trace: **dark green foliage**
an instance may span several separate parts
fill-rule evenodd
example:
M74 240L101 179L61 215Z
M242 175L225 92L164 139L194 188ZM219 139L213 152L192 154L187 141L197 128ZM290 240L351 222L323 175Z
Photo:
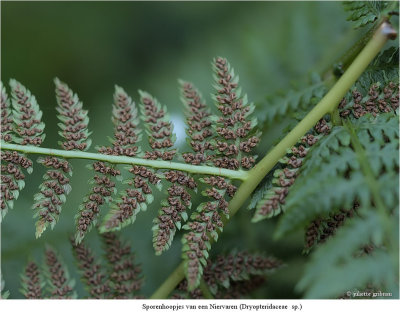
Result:
M286 208L287 212L277 230L280 235L298 226L303 226L311 218L319 214L326 215L333 209L338 209L341 205L345 208L351 207L354 200L360 200L362 204L369 205L370 193L364 175L360 174L361 161L358 153L349 147L351 141L341 142L339 148L336 137L327 137L336 144L331 145L326 141L325 146L329 152L329 159L319 156L317 150L309 159L320 158L320 163L313 163L313 167L305 166L307 173L302 173L293 186L288 196ZM375 172L375 176L384 173L395 172L398 165L397 146L398 133L389 126L397 126L398 122L397 116L391 113L381 115L374 119L368 115L359 120L354 126L356 133L363 145L368 163ZM350 135L346 126L337 126L338 133L346 134L347 139ZM384 142L379 145L380 140L384 137L388 137L392 142ZM370 142L372 134L376 134L376 138ZM319 143L315 150L320 146L325 144ZM376 179L379 183L382 177ZM382 152L386 153L383 158ZM364 136L368 133L368 138ZM307 207L307 211L302 210Z
M263 108L260 108L261 114L259 119L262 124L268 124L274 121L282 119L298 111L310 110L324 95L327 90L324 82L318 74L314 73L310 76L309 85L302 88L294 89L274 95L268 97L266 104L263 104Z
M304 292L307 298L336 298L348 291L362 290L368 287L393 293L393 297L399 296L395 285L398 274L398 244L392 236L398 229L398 197L399 145L398 116L399 98L398 75L398 47L392 47L379 54L343 99L334 118L336 122L331 121L332 117L325 117L326 128L319 124L307 135L309 143L305 145L306 136L296 145L269 175L255 193L249 208L257 208L253 220L258 221L284 212L275 231L276 237L281 237L297 229L306 228L304 253L311 253L311 259L297 289ZM304 154L299 157L299 149L302 145ZM386 266L385 270L381 269L379 265Z
M395 258L398 253L395 248L399 246L393 243L390 252L383 244L389 231L385 230L385 225L383 225L380 217L371 209L363 208L362 217L349 221L343 227L339 229L336 235L315 251L302 279L298 285L298 289L306 292L306 297L313 298L330 298L338 296L349 290L353 292L366 286L371 283L376 287L383 287L384 292L391 292L395 299L398 295L398 270ZM362 248L369 244L371 241L376 248L369 254L362 254ZM390 219L397 222L398 214ZM386 226L386 228L394 228L391 226ZM341 279L341 281L336 281L336 279ZM328 268L329 272L325 272Z
M350 103L342 102L340 115L344 118L344 126L335 126L330 134L326 136L312 149L300 175L292 187L287 198L286 211L278 226L277 235L282 235L292 230L309 224L306 236L306 251L319 243L325 243L316 249L298 288L306 291L306 296L314 298L326 298L338 296L348 290L361 289L369 285L398 294L393 281L398 278L397 267L393 266L392 257L398 256L398 246L391 237L391 231L396 230L398 211L398 175L399 163L398 152L399 148L398 115L398 86L391 82L384 87L372 84L365 98L356 90L352 90ZM354 254L367 245L375 248L371 254L361 256ZM352 209L356 201L356 213L338 209ZM347 279L341 282L333 281L336 279ZM385 266L384 270L380 268L376 266ZM325 273L327 267L331 272Z
M331 122L327 122L323 119L287 153L286 157L282 159L273 174L273 178L266 181L263 187L259 188L254 195L250 208L257 207L253 220L254 222L277 215L287 208L286 197L300 172L305 179L310 172L327 160L334 167L319 169L318 174L323 177L329 175L334 177L339 169L344 172L347 165L354 165L357 161L349 146L350 142L350 136L346 129L341 126L333 126ZM379 55L357 82L351 92L347 94L339 106L339 116L343 118L350 117L355 121L368 113L375 115L395 111L398 107L398 92L396 71L393 67L398 53L398 49L390 48ZM379 123L379 118L373 123L378 124L389 132L395 132L396 126L387 126L386 122ZM382 156L386 156L386 150L390 150L396 144L392 143L383 149L378 150ZM360 120L357 124L369 126L370 121ZM306 156L311 147L312 159ZM310 186L300 185L304 189L313 190ZM382 81L372 81L378 78ZM371 148L373 152L378 151Z
M392 11L398 11L398 1L344 1L343 4L345 10L349 12L347 20L354 22L354 28L362 27L374 22L382 16L388 15Z

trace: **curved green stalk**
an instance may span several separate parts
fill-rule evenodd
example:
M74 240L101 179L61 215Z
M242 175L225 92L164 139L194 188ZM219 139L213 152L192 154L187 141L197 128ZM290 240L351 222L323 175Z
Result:
M378 54L388 40L396 37L396 33L389 23L383 22L379 27L368 43L328 93L324 97L296 126L288 135L284 138L253 168L248 173L247 179L243 182L229 204L230 218L234 216L260 182L283 156L285 155L287 150L295 145L300 138L304 135L326 114L333 112L337 107L341 100L371 62ZM162 299L167 298L170 293L184 277L183 263L181 263L150 298L155 299Z
M26 153L61 157L66 158L85 159L108 162L115 164L123 164L148 166L157 169L171 169L183 171L196 174L203 174L221 176L234 179L245 180L248 175L248 171L238 171L208 166L200 166L183 163L171 162L167 161L151 160L131 157L123 156L106 155L102 154L78 151L71 151L54 149L23 145L11 144L1 142L1 150L9 150L18 151Z
M206 282L205 282L203 278L200 283L199 287L202 293L204 298L207 299L214 299L214 298Z

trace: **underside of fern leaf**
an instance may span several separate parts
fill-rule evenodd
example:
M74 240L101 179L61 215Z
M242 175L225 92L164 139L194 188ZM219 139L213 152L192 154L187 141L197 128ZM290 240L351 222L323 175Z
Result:
M275 258L267 256L263 254L250 254L246 252L240 252L234 251L227 255L220 255L212 260L208 258L203 275L203 280L213 297L219 299L235 299L244 298L247 294L256 289L265 282L267 276L274 272L283 265L281 262ZM188 292L188 280L183 280L176 288L171 297L175 299L204 299L205 297L201 289L198 288Z
M247 95L242 96L238 83L238 78L234 73L233 69L226 59L218 57L214 61L213 65L216 94L212 97L220 114L211 120L217 122L211 126L215 129L216 137L211 140L205 150L206 139L210 137L207 120L209 115L202 103L200 96L197 91L189 84L183 82L183 96L188 108L188 119L190 128L188 132L192 139L190 143L195 152L210 150L212 155L201 160L212 160L214 166L231 169L250 169L255 161L255 157L250 153L259 141L259 134L254 132L254 128L257 124L256 118L249 117L254 109L254 105L247 102ZM233 197L236 188L227 178L217 177L204 177L202 181L210 187L202 193L212 200L200 204L196 210L191 216L189 221L183 228L190 231L183 236L183 252L185 271L188 282L188 289L193 291L199 284L211 245L211 240L216 241L223 228L223 218L229 218L228 200ZM199 127L193 124L194 119L200 121ZM195 133L196 129L204 130L204 134Z
M1 128L2 133L1 138L3 142L38 146L43 142L45 135L43 134L44 124L41 120L42 113L34 95L16 80L10 79L11 97L11 101L8 97L5 87L1 84ZM1 211L0 220L5 216L9 208L13 208L13 201L17 199L19 195L19 191L23 189L25 185L25 176L22 170L23 168L29 173L33 172L32 161L23 154L13 151L1 151Z
M66 202L66 197L71 190L70 181L72 174L72 168L69 162L65 158L49 157L39 158L37 161L48 169L43 177L43 181L39 187L40 191L34 197L35 202L33 206L34 212L34 218L37 218L36 225L36 237L40 237L49 225L53 229L58 221L62 209L62 205ZM87 115L87 111L83 110L82 104L79 100L77 95L72 92L67 85L57 78L54 80L56 88L57 109L60 129L59 134L63 139L63 142L59 142L60 146L66 150L76 150L85 151L90 147L91 141L88 137L90 134L87 128L89 119Z

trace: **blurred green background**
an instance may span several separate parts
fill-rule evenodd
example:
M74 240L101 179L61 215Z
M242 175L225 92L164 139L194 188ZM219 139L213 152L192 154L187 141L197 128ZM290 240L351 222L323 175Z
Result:
M90 125L94 146L107 144L107 135L113 134L110 118L114 83L122 86L137 102L139 89L147 90L169 107L179 138L184 127L177 82L178 77L194 82L211 105L212 77L210 63L215 56L226 56L239 75L243 89L258 106L263 106L267 95L305 81L311 71L319 71L352 44L355 34L351 32L340 2L1 2L1 79L6 84L10 78L15 78L28 87L37 98L43 112L47 135L43 147L57 147L57 126L53 78L57 76L68 84L79 96L90 113ZM86 161L73 161L72 189L55 230L47 230L39 240L34 239L34 223L31 206L44 170L36 163L33 175L27 177L26 186L14 207L5 218L1 232L1 266L6 286L13 298L23 298L19 291L19 275L29 255L41 262L45 242L51 244L63 255L72 275L78 279L68 238L74 231L74 219L79 204L88 190L87 182L92 173L85 169ZM254 224L249 223L252 213L244 209L229 224L218 243L213 248L213 254L234 248L266 251L284 260L287 266L270 278L268 287L256 293L258 298L299 298L293 288L301 274L305 258L302 254L303 234L295 234L276 242L272 238L275 220ZM158 210L157 198L147 212L140 214L135 224L124 229L122 233L131 243L137 254L137 260L143 264L145 279L144 294L151 294L180 261L180 237L177 237L171 249L160 257L153 255L151 223ZM93 230L88 237L89 244L100 253L98 237ZM274 134L264 136L266 143L275 139L282 132L278 127ZM259 150L259 155L264 154L269 147L265 144ZM84 292L78 280L77 289L82 297Z

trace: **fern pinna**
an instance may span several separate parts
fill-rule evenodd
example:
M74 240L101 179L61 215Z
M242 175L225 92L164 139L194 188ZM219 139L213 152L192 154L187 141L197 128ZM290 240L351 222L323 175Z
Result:
M38 146L43 142L45 135L43 134L44 124L41 120L42 115L35 97L25 87L15 80L10 80L11 96L11 101L8 96L5 88L1 82L1 140L7 143L16 143L24 145L28 144ZM32 161L23 154L13 151L1 151L1 218L4 218L10 208L13 208L14 200L18 198L20 192L25 186L23 168L29 173L33 172Z

